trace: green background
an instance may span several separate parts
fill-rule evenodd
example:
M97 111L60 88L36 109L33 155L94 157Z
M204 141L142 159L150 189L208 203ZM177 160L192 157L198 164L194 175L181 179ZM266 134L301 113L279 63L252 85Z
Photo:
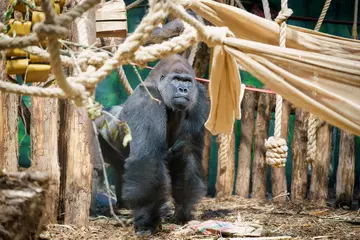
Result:
M122 85L121 85L116 71L115 71L98 85L96 93L97 100L106 107L122 103L127 99L127 95ZM294 16L310 17L317 18L320 14L325 1L299 0L289 0L288 5L294 12ZM354 1L344 0L333 0L326 16L326 19L331 20L353 21ZM19 143L20 151L19 162L22 167L27 167L31 165L30 157L30 137L25 132L22 121L19 118ZM329 187L334 189L336 178L336 171L338 162L339 144L339 129L333 127L333 146L329 179ZM211 149L209 175L208 182L208 193L213 197L215 193L215 188L217 168L217 144L213 136ZM324 23L319 31L339 36L351 38L351 25ZM128 28L129 32L133 32L136 27L140 22L146 11L146 3L140 6L132 9L127 12L128 20ZM140 83L132 67L127 64L124 69L132 87L134 88ZM356 154L356 184L358 185L360 173L360 138L356 136L356 144L355 148ZM241 76L244 83L252 86L261 87L262 83L246 72L241 72ZM241 125L239 121L236 121L236 136L235 159L235 165L237 169L238 149L241 139L240 133ZM304 27L305 28L314 29L316 22L293 20L289 19L288 24ZM286 173L288 184L288 188L290 188L292 163L292 151L288 152L288 161L286 167ZM294 127L294 116L291 114L289 126L289 135L288 144L290 149L292 143ZM253 4L258 4L259 8L262 9L261 1L242 1L249 11ZM280 10L280 0L269 0L272 9L276 10ZM274 115L272 115L270 123L269 135L273 134L274 124ZM267 192L271 192L270 175L270 166L268 170ZM139 70L139 71L144 80L150 71L147 69ZM29 97L24 97L27 105L30 106ZM133 1L126 0L125 3L128 4ZM155 62L148 65L153 67ZM204 76L197 76L208 78L207 74Z

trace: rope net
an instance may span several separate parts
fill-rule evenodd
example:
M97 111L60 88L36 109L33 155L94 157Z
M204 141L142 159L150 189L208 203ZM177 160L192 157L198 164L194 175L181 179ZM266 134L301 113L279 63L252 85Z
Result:
M22 85L10 82L0 81L0 90L19 94L70 99L79 107L84 107L93 94L98 83L105 79L112 71L132 62L143 67L149 62L177 53L182 52L201 41L206 43L213 50L209 90L210 90L211 110L206 126L213 135L220 133L229 135L232 131L234 120L241 118L240 107L241 81L238 70L239 65L278 94L279 103L283 97L298 107L303 108L331 124L356 135L360 135L360 67L360 45L358 40L343 38L285 24L285 20L292 12L283 0L281 14L273 21L256 16L242 9L210 0L183 0L149 1L149 10L133 33L129 35L113 54L105 54L88 46L87 51L71 57L62 54L59 39L67 34L68 29L67 25L91 8L99 4L101 0L85 0L62 15L55 15L51 0L43 0L40 5L46 14L45 21L34 24L32 33L26 36L10 37L4 33L0 34L0 49L21 48L27 52L49 60L51 65L51 70L55 77L57 86L53 88ZM184 23L185 29L180 35L158 44L143 46L155 28L164 21L169 14L181 19ZM190 9L216 26L206 26L188 14L186 8ZM69 66L77 70L76 76L65 76L63 66ZM48 39L48 49L44 50L38 47L39 42ZM228 64L221 67L221 59ZM274 136L278 136L280 125ZM279 108L276 115L281 114Z

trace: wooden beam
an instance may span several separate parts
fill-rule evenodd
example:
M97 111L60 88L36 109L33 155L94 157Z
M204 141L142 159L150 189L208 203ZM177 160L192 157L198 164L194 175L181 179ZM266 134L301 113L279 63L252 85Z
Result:
M318 127L316 143L317 150L316 148L316 158L312 164L311 185L310 184L309 198L314 204L321 206L326 206L326 203L328 195L328 182L331 153L332 131L332 126L324 122Z
M32 97L32 112L34 113L31 119L31 125L32 125L30 133L31 141L31 154L32 164L31 169L48 173L50 177L50 186L46 195L47 199L47 203L45 213L46 222L51 223L56 223L58 211L58 206L60 186L60 170L58 158L58 138L59 116L59 112L58 99L54 98Z
M266 172L265 155L266 151L265 147L264 142L268 137L269 122L271 114L271 98L270 94L264 93L260 93L257 115L255 126L254 153L253 167L252 174L252 198L265 198L266 190Z
M93 139L94 135L91 121L88 117L87 112L85 108L78 108L69 101L65 101L64 106L65 122L63 126L64 136L62 149L66 152L62 155L66 158L61 161L65 168L65 173L62 180L63 188L62 192L63 205L65 214L64 219L64 223L87 227L89 222L89 212L91 200L93 161ZM72 41L82 44L90 45L95 42L96 37L95 26L95 9L91 9L73 22L72 37ZM86 20L86 24L81 25L79 21ZM86 25L86 29L82 28Z
M248 199L249 194L250 180L250 172L252 151L253 135L254 137L255 120L254 116L257 99L257 93L253 91L246 91L244 97L242 101L242 106L241 129L241 139L239 149L238 167L237 172L237 176L235 190L235 194Z
M19 154L18 143L18 113L19 95L0 91L0 156L0 170L3 169L13 172L18 170L18 158ZM0 71L1 75L0 77L3 81L5 78L5 54L3 54L0 63ZM0 16L2 16L6 9L9 2L8 0L2 0L0 3Z
M341 129L340 136L340 141L339 162L337 171L336 184L336 200L337 204L346 205L351 207L353 200L353 195L355 180L355 150L354 152L355 139L354 135L348 133L342 130Z
M308 165L306 161L305 162L307 147L307 121L309 113L302 109L296 107L295 114L294 135L293 139L292 148L292 171L291 194L291 200L294 202L301 201L306 198L307 182L307 167Z
M234 183L235 165L234 155L235 141L235 136L234 132L230 135L219 134L217 138L217 142L219 143L218 158L217 174L216 185L216 199L222 200L230 198L232 195Z

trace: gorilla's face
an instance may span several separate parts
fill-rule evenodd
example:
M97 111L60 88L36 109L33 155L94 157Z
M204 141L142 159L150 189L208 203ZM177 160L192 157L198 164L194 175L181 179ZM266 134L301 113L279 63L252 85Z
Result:
M173 55L173 56L163 59L159 62L153 71L157 69L155 76L158 90L159 90L161 95L164 102L167 107L173 110L177 110L184 111L191 108L195 103L197 98L198 92L195 81L195 75L193 70L186 59L181 56L177 55Z

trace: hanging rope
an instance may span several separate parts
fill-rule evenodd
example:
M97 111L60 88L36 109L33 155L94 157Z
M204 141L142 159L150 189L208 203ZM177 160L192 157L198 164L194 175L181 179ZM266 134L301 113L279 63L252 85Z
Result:
M281 95L276 95L275 120L275 127L274 136L269 138L265 141L266 153L266 163L274 167L284 167L286 162L288 148L287 143L285 139L281 138L281 132L282 110L282 104L283 100ZM286 30L287 26L286 22L287 18L291 16L292 10L288 8L287 0L281 0L281 10L275 21L277 23L280 25L280 47L285 48L286 46ZM271 21L270 7L269 6L268 0L263 0L263 6L266 18Z
M358 21L358 0L355 0L354 9L354 18L352 30L352 36L354 39L358 39L357 27Z
M314 30L317 31L319 31L325 17L328 9L330 5L331 1L332 0L326 0L326 1L320 16Z
M307 133L308 137L307 149L306 160L308 163L312 163L315 159L316 155L316 147L317 149L316 140L316 134L318 126L320 121L319 120L316 116L311 113L310 113L308 121L308 129ZM317 31L320 29L329 7L330 6L331 0L326 0L322 11L314 30Z

